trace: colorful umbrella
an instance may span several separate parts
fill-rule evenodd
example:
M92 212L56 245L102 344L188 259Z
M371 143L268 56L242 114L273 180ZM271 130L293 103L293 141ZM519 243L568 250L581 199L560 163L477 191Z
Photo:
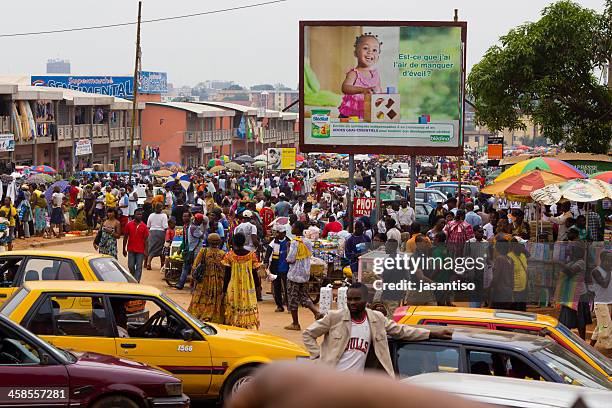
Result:
M590 178L593 179L601 180L607 183L612 183L612 171L603 171L605 172L600 172L590 175Z
M251 156L246 155L242 155L240 156L235 158L234 161L234 162L239 163L251 163L255 161Z
M566 182L567 178L545 171L533 170L525 173L512 176L488 186L487 186L480 191L485 194L504 196L514 201L531 201L531 193L548 185Z
M26 184L45 184L53 182L53 177L49 175L45 174L37 173L38 174L33 174L26 179Z
M221 157L220 155L220 160L221 160L225 163L229 162L230 161L232 160L226 155L222 155Z
M573 179L559 186L563 197L571 201L580 202L590 202L599 200L605 198L612 198L612 189L609 183L596 179Z
M297 162L301 162L305 161L305 160L304 156L298 154L297 156L296 154L296 160Z
M57 173L56 170L49 166L44 165L40 165L38 166L32 166L30 169L31 171L39 173L48 174L53 174Z
M317 176L316 179L318 181L343 181L348 180L350 174L346 171L336 169L332 169L328 171Z
M210 159L208 163L208 167L211 168L215 166L221 166L224 164L223 160L219 159Z
M542 170L567 179L584 178L588 177L584 173L573 166L563 161L548 157L538 157L523 161L522 161L512 166L500 174L495 180L496 183L510 177L526 173L533 170Z
M170 161L165 163L165 166L172 167L177 167L181 168L185 167L181 164L177 162Z
M253 159L256 161L267 161L267 155L265 154L261 154L259 155L254 157Z
M216 165L218 166L214 166L211 168L209 170L210 173L217 173L221 171L226 169L226 167L222 165Z
M51 203L51 201L54 190L55 187L59 187L60 191L61 192L65 192L68 188L70 184L67 180L62 180L54 183L46 190L44 194L46 199L48 203Z
M172 173L172 171L166 169L162 169L153 173L154 176L161 177L169 177Z
M237 163L231 162L230 162L225 165L225 167L228 169L239 172L243 172L244 171L244 167Z
M260 161L262 160L258 161L257 161L253 163L253 166L256 167L266 167L267 163L266 161Z

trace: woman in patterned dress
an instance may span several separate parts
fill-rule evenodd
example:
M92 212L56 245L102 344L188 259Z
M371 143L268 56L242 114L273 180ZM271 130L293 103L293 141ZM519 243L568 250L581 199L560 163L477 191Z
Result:
M225 324L250 329L258 329L260 325L255 284L253 277L253 269L259 267L260 263L255 252L248 251L244 247L246 239L243 233L238 233L233 236L234 249L227 253L223 259L223 264L226 268L225 273L223 292L224 292L224 310Z
M194 262L192 271L204 260L205 269L202 280L196 284L188 310L194 316L202 321L222 324L224 323L223 308L223 289L225 273L225 267L222 262L226 252L218 248L222 243L220 236L216 233L211 233L208 237L208 247L201 249L198 254Z
M99 253L114 256L117 260L117 241L121 236L121 223L116 217L116 210L112 209L108 209L107 214L107 218L101 226L100 237L99 241L94 240L94 247Z

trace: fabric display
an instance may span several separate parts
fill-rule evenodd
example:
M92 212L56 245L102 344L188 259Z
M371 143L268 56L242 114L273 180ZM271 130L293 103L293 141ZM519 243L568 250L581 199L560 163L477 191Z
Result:
M49 101L37 101L35 111L35 118L37 122L46 121L54 121L55 118L53 102Z
M333 285L329 284L320 288L319 311L323 314L327 314L331 310L332 296L332 286Z

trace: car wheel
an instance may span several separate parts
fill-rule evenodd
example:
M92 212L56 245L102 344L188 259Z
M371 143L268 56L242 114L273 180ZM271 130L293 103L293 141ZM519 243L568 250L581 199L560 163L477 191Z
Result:
M112 396L104 397L94 403L90 408L140 408L140 405L130 398L125 396L117 395Z
M230 375L223 389L223 400L226 401L234 394L239 391L242 387L248 383L253 380L256 367L244 367L240 368Z

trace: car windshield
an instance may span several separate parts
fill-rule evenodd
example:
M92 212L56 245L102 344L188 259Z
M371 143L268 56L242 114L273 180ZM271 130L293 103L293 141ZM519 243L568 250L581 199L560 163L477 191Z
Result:
M161 297L173 306L195 325L201 329L206 335L212 335L216 334L216 330L213 327L202 322L198 319L191 315L191 314L170 298L162 294Z
M537 358L542 361L562 378L565 383L575 385L607 390L612 390L612 385L606 377L583 360L574 354L557 344L550 344L552 345L530 352Z
M568 328L562 324L559 324L556 328L569 340L578 348L590 358L594 361L606 372L608 376L612 376L612 362L597 350L589 346L579 337Z
M100 258L95 258L90 261L90 265L95 274L100 281L113 282L126 282L135 283L137 282L135 278L117 262L117 260L111 257L98 257Z

